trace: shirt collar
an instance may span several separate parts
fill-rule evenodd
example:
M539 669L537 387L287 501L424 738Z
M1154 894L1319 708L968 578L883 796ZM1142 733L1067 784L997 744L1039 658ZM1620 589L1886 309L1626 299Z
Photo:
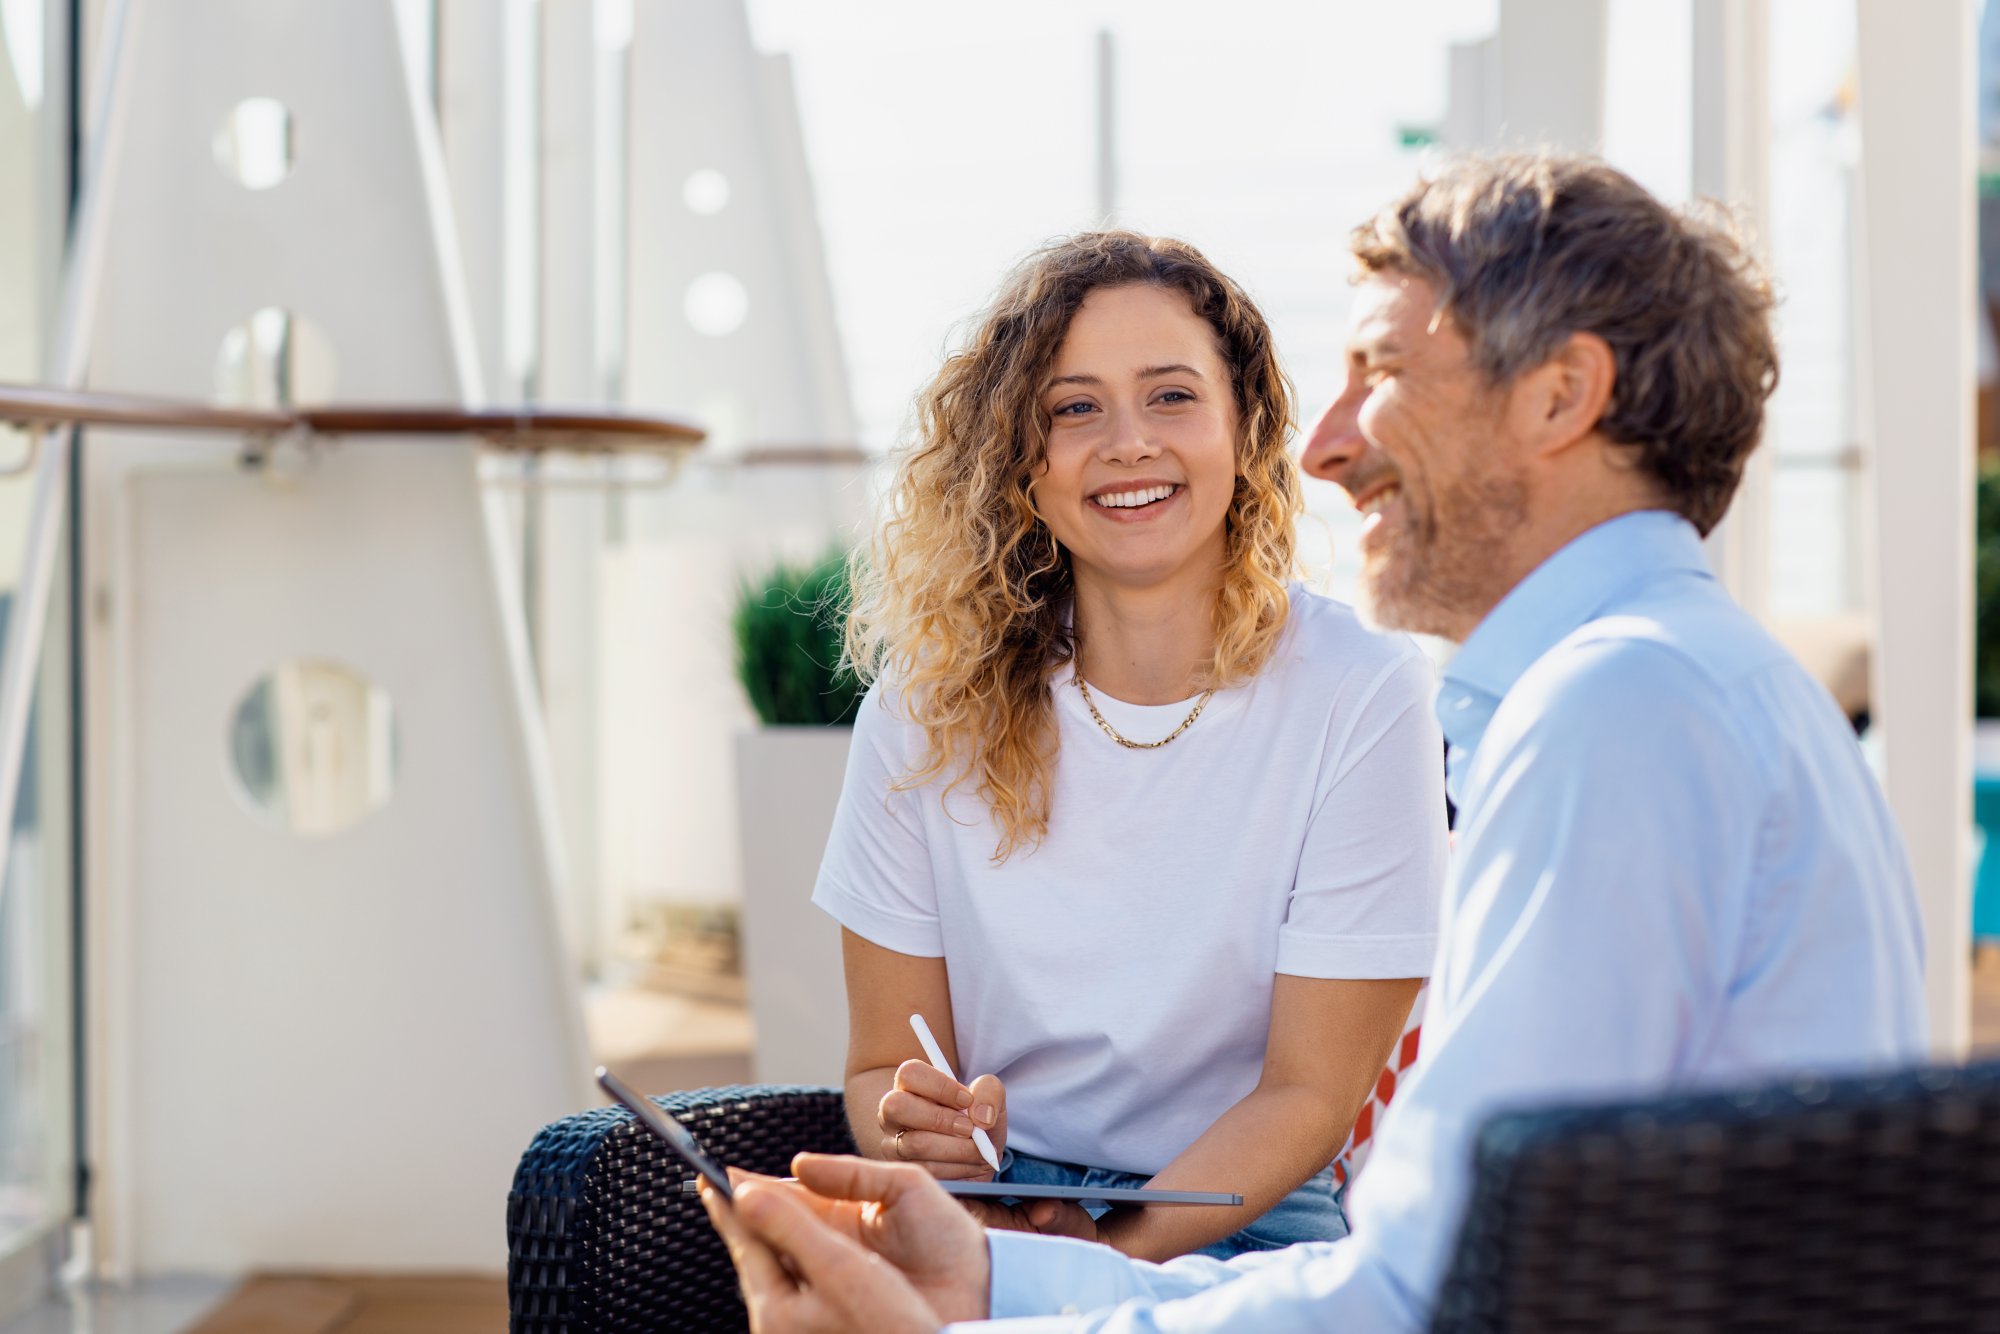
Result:
M1497 705L1531 665L1572 632L1595 617L1638 578L1664 570L1686 570L1712 579L1698 533L1684 517L1665 511L1649 510L1623 514L1579 535L1533 570L1481 621L1445 669L1437 706L1441 726L1453 749L1468 755L1475 750Z

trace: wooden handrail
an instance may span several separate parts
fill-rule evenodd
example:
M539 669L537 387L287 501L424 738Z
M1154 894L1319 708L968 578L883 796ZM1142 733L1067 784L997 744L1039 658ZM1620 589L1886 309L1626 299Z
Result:
M749 447L731 461L742 467L803 467L864 466L874 461L874 457L858 446L766 445Z
M244 409L150 396L0 384L0 422L28 429L72 425L118 426L145 429L230 431L266 439L300 431L325 436L384 435L477 435L497 448L525 451L563 449L596 452L636 449L684 449L702 442L706 431L686 419L608 411L533 407L473 410L447 405L340 405L287 410Z
M67 390L48 387L0 384L0 422L26 429L71 425L102 425L195 430L221 430L263 435L281 434L296 423L290 413L253 409L242 409L148 396Z
M638 448L685 448L701 443L706 431L685 419L588 409L531 407L471 410L446 407L345 405L302 409L295 415L306 429L325 435L394 434L475 434L500 448L538 450L567 448L591 452Z

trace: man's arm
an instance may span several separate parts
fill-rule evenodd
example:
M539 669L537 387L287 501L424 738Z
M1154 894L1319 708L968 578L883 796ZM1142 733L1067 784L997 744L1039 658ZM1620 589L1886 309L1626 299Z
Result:
M1621 639L1568 650L1557 668L1525 676L1490 726L1464 786L1451 904L1416 1068L1396 1094L1348 1201L1352 1226L1419 1328L1437 1298L1470 1192L1472 1144L1483 1124L1500 1109L1661 1093L1698 1068L1725 1002L1761 820L1764 781L1714 686L1693 666L1662 645Z
M1192 1258L1149 1267L1085 1247L1058 1251L1049 1239L990 1237L993 1314L1043 1315L1020 1329L1142 1334L1149 1330L1336 1329L1342 1334L1411 1334L1427 1325L1467 1201L1471 1142L1486 1119L1502 1107L1664 1089L1696 1062L1723 1000L1760 818L1754 765L1715 699L1688 666L1654 645L1619 644L1577 653L1574 676L1548 683L1548 695L1489 732L1461 831L1451 919L1426 1021L1423 1052L1378 1130L1370 1160L1349 1196L1354 1235L1329 1247L1302 1247L1222 1264ZM1067 1304L1086 1314L1056 1317Z
M1155 1331L1256 1331L1277 1334L1336 1331L1340 1334L1400 1334L1420 1327L1408 1321L1401 1296L1388 1287L1352 1241L1304 1244L1223 1261L1188 1256L1160 1266L1136 1261L1090 1243L990 1232L993 1321L949 1327L956 1334L1151 1334Z
M1352 1196L1355 1233L1346 1240L1218 1262L1192 1257L1153 1266L1077 1241L987 1234L990 1313L1038 1318L995 1329L1143 1334L1157 1330L1337 1330L1341 1334L1414 1334L1427 1323L1467 1199L1470 1144L1480 1125L1500 1107L1665 1088L1697 1062L1725 995L1761 813L1753 759L1692 670L1655 645L1613 644L1574 654L1573 675L1544 682L1517 724L1490 728L1468 798L1452 912L1417 1069L1398 1093Z

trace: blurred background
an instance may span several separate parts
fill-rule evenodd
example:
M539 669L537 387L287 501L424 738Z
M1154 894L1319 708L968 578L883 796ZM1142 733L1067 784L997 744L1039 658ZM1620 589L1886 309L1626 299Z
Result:
M648 1092L751 1080L839 1082L844 1036L836 930L806 903L844 762L850 691L814 609L838 592L837 556L864 531L914 394L1011 264L1048 238L1109 223L1192 240L1260 300L1309 414L1339 388L1349 231L1447 150L1542 143L1597 150L1671 203L1713 197L1735 211L1778 279L1783 373L1763 451L1711 553L1721 575L1834 690L1881 767L1924 893L1941 1055L2000 1044L2000 890L1980 892L1983 809L2000 782L1972 713L2000 715L2000 489L1979 460L2000 456L2000 12L1972 0L1483 0L1423 4L1022 0L1003 6L761 0L0 0L0 421L0 543L0 1069L0 1330L195 1328L262 1300L297 1329L353 1328L369 1303L432 1302L430 1327L494 1328L507 1178L537 1126L596 1100L587 1070L606 1060ZM1357 524L1337 489L1311 482L1303 548L1313 581L1347 595Z

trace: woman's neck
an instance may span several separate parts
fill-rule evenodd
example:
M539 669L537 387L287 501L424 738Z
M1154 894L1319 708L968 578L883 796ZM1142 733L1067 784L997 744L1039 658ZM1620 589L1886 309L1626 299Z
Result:
M1079 647L1079 670L1094 689L1125 702L1146 705L1174 703L1198 692L1214 651L1214 607L1220 576L1195 587L1178 580L1143 589L1079 579L1076 591L1075 624Z

